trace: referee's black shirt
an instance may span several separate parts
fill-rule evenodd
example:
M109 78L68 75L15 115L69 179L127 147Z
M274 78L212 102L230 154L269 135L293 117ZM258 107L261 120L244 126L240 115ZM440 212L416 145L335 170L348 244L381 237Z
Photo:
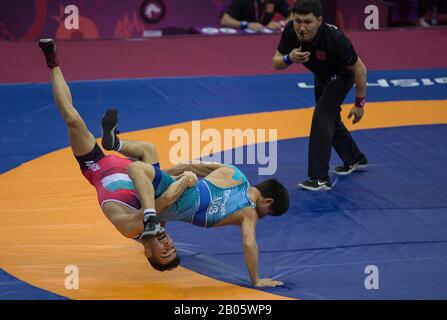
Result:
M305 67L314 73L315 77L322 81L329 81L333 75L338 75L348 67L353 65L357 62L358 56L350 41L337 27L324 23L320 27L311 43L301 43L296 34L293 27L293 21L289 21L285 27L280 40L277 50L284 55L290 53L293 49L301 47L301 52L308 51L312 52L308 62L304 63Z

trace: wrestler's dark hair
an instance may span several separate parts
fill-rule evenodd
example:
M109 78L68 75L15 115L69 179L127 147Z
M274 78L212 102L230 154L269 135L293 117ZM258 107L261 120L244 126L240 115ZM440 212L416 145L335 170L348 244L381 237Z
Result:
M313 13L317 18L321 16L322 14L322 8L321 4L319 0L297 0L294 5L293 8L292 12L294 13L303 14L308 14Z
M268 179L254 186L254 187L260 191L261 195L265 198L273 198L273 203L271 207L273 210L272 216L279 216L283 214L288 210L289 206L289 195L288 191L281 183L274 179Z
M152 267L157 270L160 271L166 271L171 270L175 268L180 264L181 260L179 257L177 257L168 263L164 264L162 264L157 261L151 257L147 259L148 260Z

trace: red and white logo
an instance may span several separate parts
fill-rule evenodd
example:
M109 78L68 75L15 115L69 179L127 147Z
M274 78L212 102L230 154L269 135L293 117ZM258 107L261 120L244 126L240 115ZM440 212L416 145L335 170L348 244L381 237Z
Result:
M140 14L142 19L146 22L150 24L154 24L160 22L165 17L166 11L166 6L163 1L159 0L146 0L141 4L140 9Z

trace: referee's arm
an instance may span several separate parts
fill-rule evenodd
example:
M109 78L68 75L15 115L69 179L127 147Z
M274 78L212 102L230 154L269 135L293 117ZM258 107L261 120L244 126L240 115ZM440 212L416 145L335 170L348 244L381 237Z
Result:
M365 97L366 95L366 87L367 75L367 71L366 67L360 58L361 57L358 57L357 62L351 66L349 66L346 68L353 72L355 79L356 97Z

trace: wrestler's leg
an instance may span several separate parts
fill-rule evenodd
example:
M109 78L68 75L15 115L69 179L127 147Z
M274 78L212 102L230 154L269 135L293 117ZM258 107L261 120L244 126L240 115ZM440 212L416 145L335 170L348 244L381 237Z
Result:
M92 151L96 143L96 142L93 136L88 130L83 120L73 105L70 91L58 63L57 56L56 47L53 40L50 39L40 40L39 44L45 56L48 67L51 69L50 74L54 101L55 101L57 108L63 119L67 127L71 147L75 156L82 156Z
M153 165L138 161L128 165L128 175L132 180L138 195L141 204L144 210L144 230L141 236L143 239L152 236L160 234L164 232L164 228L161 227L160 223L156 217L155 202L155 192L153 182L156 172Z
M84 155L92 151L96 143L94 136L89 131L85 123L77 111L71 103L69 96L67 96L68 87L66 83L61 70L58 66L51 70L51 81L53 89L53 96L58 109L67 127L71 147L75 156L79 156Z
M155 208L155 200L154 196L155 192L152 182L155 176L155 171L152 165L137 161L133 163L128 166L128 172L129 176L132 180L143 208Z
M106 111L102 120L102 140L101 142L104 149L116 151L126 156L152 165L159 162L158 155L155 146L149 142L141 141L120 140L118 136L117 137L118 132L117 128L118 124L118 110L111 108Z
M143 141L121 140L122 148L118 151L122 154L130 158L138 159L138 160L152 165L158 163L159 163L158 155L156 149L154 145L148 142Z

